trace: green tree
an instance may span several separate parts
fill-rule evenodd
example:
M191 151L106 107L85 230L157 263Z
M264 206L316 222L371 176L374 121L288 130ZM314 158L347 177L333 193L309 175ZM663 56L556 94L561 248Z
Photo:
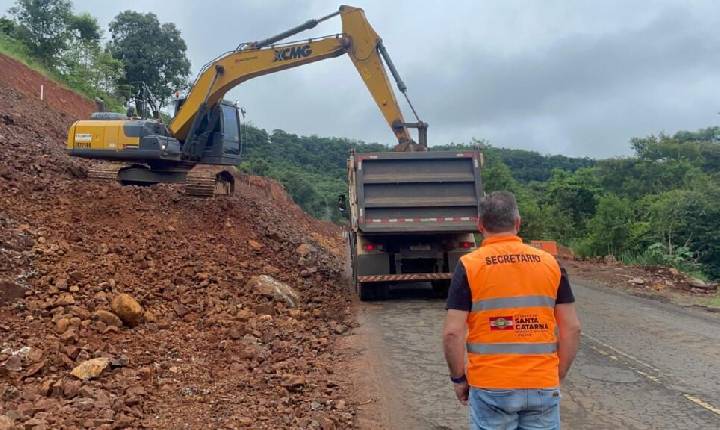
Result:
M72 16L72 5L70 0L16 0L15 6L10 9L10 14L14 17L16 26L15 34L29 49L32 55L47 65L54 66L58 59L58 55L67 48L68 32L68 24Z
M527 240L544 239L547 235L547 216L546 211L531 194L526 187L522 185L514 178L510 168L496 154L492 154L487 157L487 161L485 167L482 171L483 185L486 192L499 191L509 191L515 194L522 220L522 224L520 236Z
M190 63L186 55L187 46L176 26L171 23L160 24L156 15L152 13L144 14L132 11L124 11L117 15L109 26L112 39L108 45L111 55L121 61L124 67L124 84L132 88L133 93L139 89L140 83L144 82L150 89L161 105L165 105L174 91L186 85L190 69Z
M588 223L588 240L590 248L595 255L618 255L631 245L628 240L632 234L633 228L634 212L630 201L619 197L613 194L607 194L600 197L597 204L597 209L593 217Z
M98 45L102 36L102 32L96 18L86 12L79 15L72 15L68 21L68 29L72 32L76 32L75 37L87 44Z
M720 186L713 184L705 188L690 190L672 190L661 194L655 197L650 205L649 220L651 233L658 243L662 243L669 254L673 255L681 248L687 248L697 257L697 261L702 264L707 274L715 278L720 278L720 228L718 222L720 218Z
M15 36L16 27L14 22L10 19L4 16L0 18L0 34L12 37Z
M112 57L108 51L101 46L102 31L95 18L88 14L74 15L68 21L68 37L67 48L62 54L58 70L72 87L81 89L87 94L98 96L104 93L112 94L116 92L118 82L122 76L122 63Z
M554 221L548 227L554 238L568 242L573 239L584 237L587 232L586 226L587 222L595 213L598 199L602 191L598 183L595 168L582 168L573 173L557 169L553 171L553 175L547 185L544 202L549 208L550 215Z

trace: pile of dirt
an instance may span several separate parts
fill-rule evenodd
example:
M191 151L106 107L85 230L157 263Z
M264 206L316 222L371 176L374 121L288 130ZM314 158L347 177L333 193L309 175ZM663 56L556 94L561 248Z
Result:
M661 294L683 292L701 296L716 293L718 289L718 283L709 283L689 276L673 268L661 267L645 267L625 265L611 259L607 261L582 261L563 259L563 265L569 272L571 276L576 276L580 278L598 281L608 285L619 286Z
M335 372L340 363L334 342L352 328L351 297L342 280L343 257L340 231L334 225L311 219L292 203L279 186L268 179L245 177L236 187L236 197L221 199L194 199L182 195L177 187L165 185L143 188L77 180L85 163L68 158L63 151L65 130L76 117L0 83L0 340L0 428L58 429L65 428L119 429L124 428L346 428L352 426L356 409L348 398L349 376ZM78 110L92 110L89 101Z

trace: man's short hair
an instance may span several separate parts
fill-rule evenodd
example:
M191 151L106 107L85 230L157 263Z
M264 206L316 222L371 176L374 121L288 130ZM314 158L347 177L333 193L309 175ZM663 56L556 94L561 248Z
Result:
M480 203L480 216L482 225L489 233L494 233L510 231L514 229L516 221L520 216L515 196L511 192L505 191L496 191L489 194L482 199Z

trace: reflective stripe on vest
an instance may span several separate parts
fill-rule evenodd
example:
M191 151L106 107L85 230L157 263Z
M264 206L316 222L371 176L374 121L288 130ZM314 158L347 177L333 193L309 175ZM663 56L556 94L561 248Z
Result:
M534 307L547 307L554 308L555 304L555 298L546 296L520 296L522 297L500 298L481 300L472 303L471 312L477 312L489 310L517 308Z
M557 343L470 343L466 344L468 353L483 354L525 354L532 355L553 353L557 351Z

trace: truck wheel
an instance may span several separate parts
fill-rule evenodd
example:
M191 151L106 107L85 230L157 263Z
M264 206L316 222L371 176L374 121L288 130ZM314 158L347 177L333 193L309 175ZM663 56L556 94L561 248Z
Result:
M432 282L432 287L433 291L438 298L447 298L450 285L450 280L437 280Z
M373 285L369 285L360 283L357 283L358 294L361 301L370 301L375 300L375 290Z
M388 300L389 298L389 285L384 283L380 283L382 284L377 284L375 287L375 295L376 300Z

